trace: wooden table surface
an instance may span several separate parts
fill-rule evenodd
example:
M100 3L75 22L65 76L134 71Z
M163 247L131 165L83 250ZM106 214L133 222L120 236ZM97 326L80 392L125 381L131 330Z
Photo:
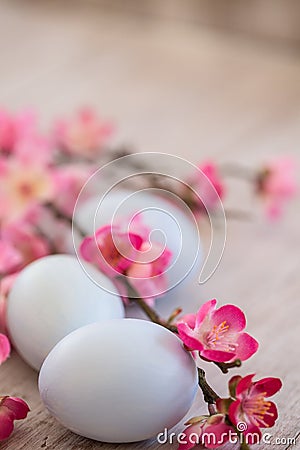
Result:
M37 108L46 126L53 117L70 112L79 105L90 104L119 125L114 143L130 143L139 151L161 151L183 156L193 162L209 157L216 158L219 162L232 161L251 167L269 157L287 153L300 159L300 56L295 51L216 32L175 21L162 21L140 17L125 16L75 2L8 1L0 1L0 104L16 110L29 106ZM299 374L300 368L299 347L300 241L299 230L300 208L297 199L280 223L272 225L258 217L251 221L229 221L226 250L220 267L208 283L201 287L194 285L191 297L199 303L215 296L221 303L232 302L244 309L248 318L248 331L260 341L260 351L237 372L244 374L254 372L260 377L271 375L283 378L284 386L276 398L281 416L271 431L273 437L288 438L295 436L299 429ZM0 446L6 450L67 449L109 449L159 448L155 442L121 445L110 445L89 440L71 433L50 416L41 403L37 388L37 374L15 354L0 368L1 392L23 397L30 404L31 410L27 420L18 422L11 438ZM242 181L231 185L228 206L240 205L242 210L251 211L254 205ZM210 382L218 392L225 395L228 376L220 374L217 369L208 364L206 368ZM199 393L192 412L203 413L206 408ZM263 443L259 448L274 449L300 448L273 442L272 446ZM175 430L182 430L182 422Z

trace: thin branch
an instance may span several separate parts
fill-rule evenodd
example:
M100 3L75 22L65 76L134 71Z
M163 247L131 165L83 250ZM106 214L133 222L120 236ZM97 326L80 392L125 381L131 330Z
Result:
M211 387L207 382L205 372L202 368L198 368L198 382L199 386L202 391L204 399L205 402L209 404L215 404L216 400L220 397L219 396Z
M175 333L178 333L177 327L160 318L160 317L153 308L152 308L146 303L144 299L141 298L137 292L133 287L128 281L121 278L122 282L126 284L128 297L129 300L137 304L151 321L164 327Z
M237 367L241 367L242 363L243 362L239 359L236 360L230 363L228 363L214 362L215 365L225 374L229 372L229 369Z

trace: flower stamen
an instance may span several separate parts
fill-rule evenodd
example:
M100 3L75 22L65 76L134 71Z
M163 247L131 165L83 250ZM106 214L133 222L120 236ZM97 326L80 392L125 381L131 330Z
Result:
M268 427L269 426L264 420L265 415L271 416L275 415L269 411L272 403L266 400L265 401L266 391L250 397L243 400L242 407L245 413L252 416L254 422L258 427L260 423L260 426Z
M215 350L220 350L230 352L235 352L238 344L232 342L228 340L225 340L225 338L230 328L226 320L218 325L214 325L210 332L206 335L206 341L208 348L212 348Z

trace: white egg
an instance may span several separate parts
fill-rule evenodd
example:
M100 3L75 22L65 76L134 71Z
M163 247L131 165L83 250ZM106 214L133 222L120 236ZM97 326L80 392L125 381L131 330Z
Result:
M190 408L197 390L197 370L193 359L183 348L182 343L177 336L161 326L146 321L135 319L122 319L84 326L70 334L57 344L45 360L40 372L39 381L39 388L42 399L49 411L65 426L77 434L100 441L109 442L133 442L153 437L166 428L170 429L183 418Z
M98 321L110 319L116 319L124 317L124 308L121 298L109 292L113 290L112 281L91 266L90 270L93 276L106 290L93 283L83 270L76 257L68 255L51 255L38 260L27 266L18 276L9 295L7 309L7 324L10 337L16 349L28 364L38 370L47 355L54 345L70 332L82 326Z
M124 226L124 218L127 218L127 224L139 211L143 223L149 227L153 232L149 239L165 244L172 251L172 258L169 269L166 273L168 284L168 290L174 288L174 292L182 292L185 286L199 276L203 260L198 227L196 222L191 213L183 203L177 204L171 202L173 196L168 200L153 194L156 190L150 192L144 191L131 192L123 189L108 192L106 196L95 196L85 202L81 202L75 211L74 220L87 234L93 234L96 229L107 224L116 223L121 219Z

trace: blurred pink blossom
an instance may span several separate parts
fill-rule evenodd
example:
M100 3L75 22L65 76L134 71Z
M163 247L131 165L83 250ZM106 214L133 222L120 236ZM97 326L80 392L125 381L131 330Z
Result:
M90 175L91 175L92 171L90 167L85 165L68 165L54 169L52 173L54 184L54 192L53 201L59 210L68 216L72 216L73 212L79 193Z
M58 144L67 152L83 156L84 157L93 157L101 151L103 146L111 135L113 130L112 124L109 123L100 119L92 109L85 108L78 111L77 114L69 119L60 120L57 124L55 129L55 133Z
M6 315L7 297L12 286L15 280L18 275L18 272L15 272L14 274L2 277L1 279L0 286L0 333L7 334L6 323Z
M137 251L141 248L143 241L142 237L137 234L124 231L121 226L115 225L108 225L100 228L96 231L95 236L86 237L82 242L80 248L80 253L85 260L94 264L104 273L108 276L113 278L121 274L125 274L126 271L137 257Z
M2 238L0 240L0 274L6 274L11 272L12 271L21 264L22 260L22 256L21 254L15 246L10 242L8 242Z
M37 121L36 114L30 110L26 110L20 113L13 114L1 108L0 113L0 154L1 150L8 154L15 152L17 145L21 143L23 140L27 140L31 136L37 135Z
M167 279L164 273L170 263L172 256L172 252L167 248L163 248L160 244L154 243L150 243L147 239L141 246L137 255L136 261L131 265L127 271L127 275L129 278L131 284L143 299L145 299L148 304L153 305L154 301L156 297L163 294L167 289Z
M30 410L26 402L22 399L8 396L3 396L5 397L0 397L0 440L6 439L10 436L13 431L14 425L14 421L26 418L27 415Z
M41 167L45 168L52 163L53 155L53 150L50 144L50 140L45 137L35 133L31 134L23 135L23 138L17 141L15 147L14 156L19 163L23 165L33 165L37 167Z
M0 365L9 357L11 348L10 349L10 344L8 339L7 336L1 333L0 334ZM0 418L0 424L1 422L1 416Z
M225 194L225 187L224 182L219 172L217 164L212 161L207 161L200 164L197 171L192 175L188 181L188 185L196 192L189 190L188 195L190 197L195 208L195 212L205 212L206 210L211 211L218 205L219 201L223 199Z
M1 152L2 151L9 152L12 150L14 143L15 138L14 125L14 120L12 115L5 110L0 110L0 154Z
M296 172L296 164L294 160L286 157L283 157L272 161L263 168L258 175L256 187L257 191L264 201L266 213L272 220L280 217L283 212L285 204L293 197L294 197L297 191Z
M42 202L49 201L53 196L53 182L49 170L46 166L29 162L20 161L16 159L11 159L0 162L0 199L1 205L0 218L0 222L8 222L16 220L20 218L28 212L32 208Z
M1 231L2 240L0 241L0 245L7 247L6 255L4 252L4 256L0 256L0 272L3 274L10 274L20 270L33 261L49 254L50 252L49 246L47 240L41 236L33 229L24 222L16 222L3 227Z
M6 309L7 305L6 302L6 298L4 297L0 294L0 333L5 334L6 334L7 331L6 326Z
M256 352L258 348L258 344L256 340L248 334L243 331L246 325L246 321L244 313L237 307L229 304L216 309L217 300L213 299L202 305L197 314L190 314L181 318L177 324L179 336L188 349L199 351L199 355L206 360L218 362L230 362L237 359L246 360Z
M80 253L85 260L94 264L104 273L114 280L119 290L125 301L129 294L123 280L119 278L120 274L126 276L127 281L147 303L153 303L154 299L165 292L167 285L167 281L164 273L171 260L171 252L166 248L157 243L149 243L150 230L139 220L135 220L131 222L131 226L129 231L125 230L119 225L108 225L98 229L95 235L85 238L82 243L80 249Z

